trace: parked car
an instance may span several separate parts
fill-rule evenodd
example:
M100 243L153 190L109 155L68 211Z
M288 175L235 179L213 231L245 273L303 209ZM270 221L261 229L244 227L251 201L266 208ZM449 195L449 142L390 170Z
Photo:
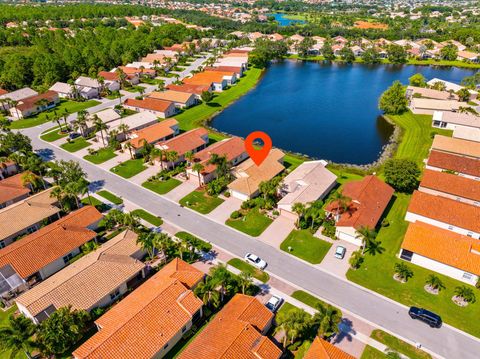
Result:
M263 260L257 256L253 254L249 253L247 253L244 258L248 263L250 263L256 267L263 270L267 265L267 263Z
M276 296L272 296L266 304L265 304L268 309L272 312L276 312L279 308L283 302L283 298Z
M440 328L442 324L442 321L440 316L434 313L422 308L415 307L411 307L409 310L409 314L412 319L418 319L428 324L430 327L435 328Z
M346 248L342 246L337 246L336 249L334 256L339 259L343 259L346 253Z
M72 140L81 136L79 133L73 132L68 135L69 139L73 139Z

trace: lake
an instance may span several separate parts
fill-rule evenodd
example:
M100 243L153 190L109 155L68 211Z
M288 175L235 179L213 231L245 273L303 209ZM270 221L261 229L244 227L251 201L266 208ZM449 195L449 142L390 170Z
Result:
M436 77L459 83L465 76L473 75L474 71L465 69L418 66L344 64L331 64L312 62L283 61L270 66L256 87L213 119L210 125L220 131L243 137L256 130L264 131L270 135L274 146L291 152L305 154L313 158L330 160L338 163L367 164L376 160L393 132L393 127L383 119L377 105L379 96L397 79L406 85L409 77L418 72L422 73L427 79Z
M301 20L289 19L284 16L288 16L287 14L279 13L275 13L273 14L268 14L268 16L273 16L280 26L287 26L297 24L305 24L306 22L307 21Z

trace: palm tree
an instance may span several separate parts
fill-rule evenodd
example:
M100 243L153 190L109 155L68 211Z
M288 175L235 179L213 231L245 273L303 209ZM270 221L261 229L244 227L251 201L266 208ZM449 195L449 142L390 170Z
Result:
M44 186L43 180L41 176L39 176L31 171L26 171L22 174L21 181L23 186L27 186L30 188L31 192L35 192L33 191L41 186Z
M151 261L154 258L156 250L157 238L156 240L157 233L152 232L148 231L149 232L143 232L139 234L136 243L140 245L142 250L146 251Z
M468 303L475 303L476 299L475 295L472 289L466 286L457 286L454 291L456 297L457 297Z
M32 338L36 331L36 326L29 319L22 315L16 317L12 315L9 319L8 325L2 326L0 328L0 348L2 352L10 351L10 358L18 357L20 352L23 352L28 358L32 358L31 354L30 354L35 345Z
M283 329L285 333L284 338L284 347L286 347L287 341L289 338L292 345L297 338L304 334L308 326L310 319L310 315L303 310L296 308L291 310L282 312L281 310L276 317L278 328Z
M134 149L134 147L131 143L130 141L129 141L124 144L124 148L128 149L130 154L130 156L132 160L134 159L132 149Z
M178 159L178 153L175 151L167 151L165 155L167 161L171 163L172 163L173 169L175 169L175 163Z
M312 320L318 324L318 330L317 335L323 338L327 338L338 332L338 324L340 324L342 317L341 315L335 307L328 305L323 305L319 304L316 306L317 312Z
M87 114L88 114L86 110L82 110L77 113L77 117L74 123L77 125L81 132L83 137L85 137L86 133L87 123Z
M129 126L127 124L123 123L118 126L118 130L123 134L123 138L126 139L127 137L127 133L129 130Z
M59 127L59 131L62 132L63 130L60 120L60 118L55 110L53 113L53 116L51 122L57 123L58 127ZM48 115L45 116L47 116L46 119L48 119Z
M140 218L136 214L129 212L130 213L125 213L123 214L122 223L125 227L132 231L134 231L139 227L140 223Z
M375 231L370 229L369 227L363 226L357 230L357 234L356 238L360 238L362 241L362 254L364 254L367 248L368 247L375 241L376 235L377 235Z
M340 210L342 210L342 213L346 211L348 209L351 199L343 194L341 191L335 191L332 196L332 200L333 202L337 201L337 208L336 219L334 220L338 221L338 218L340 214Z
M204 304L205 305L214 309L218 308L221 304L220 297L220 293L214 289L215 287L211 280L207 280L206 282L202 282L198 284L194 291L195 295L200 298L201 298Z
M211 278L212 284L215 284L215 287L220 287L220 295L222 303L227 294L232 290L232 275L224 264L218 264L210 269L209 274Z
M15 100L9 99L8 98L8 103L10 108L15 108L15 111L18 119L20 118L19 115L18 109L17 106L19 102Z
M395 263L394 268L395 273L399 279L406 282L409 278L413 277L413 271L404 263Z
M205 168L201 163L197 162L198 163L193 164L192 169L193 171L197 172L198 176L199 183L199 187L201 187L201 173L204 169Z
M440 291L441 289L445 289L446 288L440 278L433 274L430 274L426 281L426 285L430 287L432 289Z
M253 284L253 279L251 273L243 271L238 275L238 283L241 288L242 294L245 294L247 289Z
M306 209L306 206L302 203L294 203L292 206L292 211L298 215L297 219L295 223L296 228L299 228L300 222L303 217L304 217Z
M69 115L71 114L69 112L66 107L64 110L63 116L62 114L61 118L62 117L66 127L67 131L68 133L69 131L69 127L67 121Z
M117 68L115 71L118 76L120 84L120 87L123 89L125 87L127 75L125 73L121 68Z
M104 132L102 131L106 131L108 128L108 126L97 116L99 115L94 114L93 117L93 122L95 127L95 131L98 132L100 132L102 140L103 146L106 147L104 135Z

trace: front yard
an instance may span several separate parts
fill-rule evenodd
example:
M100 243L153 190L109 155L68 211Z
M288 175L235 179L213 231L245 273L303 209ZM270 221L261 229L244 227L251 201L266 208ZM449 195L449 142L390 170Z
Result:
M83 158L95 164L100 164L109 160L117 156L111 147L106 147L106 148L102 148L96 151L95 153L84 156Z
M60 147L69 152L76 152L91 145L91 143L86 140L86 139L82 137L79 137L75 139L65 143L60 146Z
M319 264L323 259L329 250L332 244L318 238L312 235L309 230L293 230L282 243L280 247L282 250L298 257L313 264Z
M137 209L130 212L135 215L136 215L142 219L157 227L162 225L163 224L163 220L159 217L152 214L142 209Z
M147 166L144 165L143 159L139 158L141 159L128 160L110 169L110 171L124 178L130 178L147 169Z
M259 280L264 283L268 282L270 278L268 274L268 273L256 268L248 263L238 258L234 258L230 260L226 263L238 269L243 272L249 273L250 274L255 278Z
M62 138L66 137L69 134L66 132L60 132L60 130L58 126L57 125L54 129L50 129L52 130L46 132L40 136L41 139L47 142L53 142Z
M101 191L96 192L96 194L106 199L112 203L116 205L121 205L123 202L123 200L110 192L109 192L105 190L101 190Z
M203 214L207 214L224 202L224 200L218 197L210 196L203 190L195 190L180 200L179 202L182 206L190 208L198 212Z
M273 221L272 219L263 214L256 208L246 211L242 210L238 211L243 215L239 218L235 219L229 218L225 223L229 226L247 234L253 237L259 236Z
M142 187L146 188L156 193L161 195L165 194L169 192L173 189L181 184L182 182L174 178L170 178L168 179L163 181L159 180L151 181L147 181L142 184Z
M10 129L20 129L27 128L40 125L47 122L51 120L53 112L56 111L56 113L61 115L65 113L65 109L71 114L100 104L100 102L93 100L86 101L82 102L77 102L75 101L62 99L58 105L54 108L31 117L14 121L11 124ZM47 119L47 114L49 115Z
M386 345L387 347L404 355L411 359L431 359L430 355L424 351L413 346L401 340L396 337L385 332L381 330L377 329L372 332L370 337Z
M425 308L433 311L441 316L443 321L475 336L480 337L480 325L478 321L470 319L480 317L480 305L478 301L465 307L458 307L451 299L454 294L455 287L465 284L451 278L409 263L406 264L413 270L414 276L403 284L393 279L394 269L394 264L402 261L397 257L408 223L404 219L410 199L410 195L396 194L396 199L387 216L389 227L382 227L379 232L377 238L385 249L384 253L373 256L366 254L364 262L358 270L349 270L346 275L349 280L408 306L416 306ZM436 274L447 288L440 291L438 295L429 294L424 289L426 279L431 274ZM476 295L479 295L477 290Z

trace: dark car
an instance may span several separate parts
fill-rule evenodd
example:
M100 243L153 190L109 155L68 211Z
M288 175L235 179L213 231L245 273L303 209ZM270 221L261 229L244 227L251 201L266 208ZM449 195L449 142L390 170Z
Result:
M430 327L435 328L440 328L442 324L442 321L440 316L434 313L422 308L415 307L411 307L409 310L409 314L412 319L418 319L428 324Z
M73 132L69 134L69 138L72 139L74 139L80 137L80 134L78 133Z

